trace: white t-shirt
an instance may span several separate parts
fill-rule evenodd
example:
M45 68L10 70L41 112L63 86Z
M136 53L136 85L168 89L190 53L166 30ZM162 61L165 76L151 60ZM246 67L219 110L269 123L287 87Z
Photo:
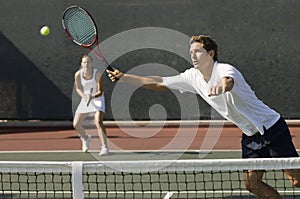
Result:
M268 129L280 118L280 114L271 109L256 97L256 96L239 71L234 67L228 64L215 62L213 68L211 78L208 83L204 79L202 74L198 69L192 68L178 75L170 77L163 77L163 84L170 89L175 89L181 92L191 92L199 95L219 113L219 114L239 127L246 135L251 136L259 131L261 135L264 134L264 127ZM209 89L213 86L220 85L221 79L224 77L232 77L234 80L234 85L232 89L224 94L217 96L208 97Z

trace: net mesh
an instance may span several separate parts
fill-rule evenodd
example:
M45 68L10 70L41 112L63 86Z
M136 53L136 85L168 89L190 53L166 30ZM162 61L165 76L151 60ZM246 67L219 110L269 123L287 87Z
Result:
M80 45L88 45L86 46L92 45L95 40L96 32L96 28L93 21L92 20L88 14L83 10L77 7L73 7L69 9L64 13L63 22L65 28L73 39L74 39L74 41Z
M300 189L292 186L290 181L285 177L282 171L284 169L291 169L294 171L300 170L300 158L283 158L279 159L275 159L219 160L195 160L151 161L114 161L92 162L0 162L0 198L112 198L216 198L232 198L236 199L241 198L257 198L244 189L244 179L243 177L245 170L265 170L264 182L276 188L281 195L288 199L293 198L300 198ZM73 168L80 168L77 171Z

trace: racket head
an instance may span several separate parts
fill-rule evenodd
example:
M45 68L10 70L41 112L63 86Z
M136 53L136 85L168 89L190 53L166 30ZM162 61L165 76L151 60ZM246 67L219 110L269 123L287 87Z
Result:
M93 45L98 39L97 32L97 28L93 19L91 15L84 9L78 6L71 6L64 10L62 18L62 24L65 31L71 40L75 43L79 45L87 48Z

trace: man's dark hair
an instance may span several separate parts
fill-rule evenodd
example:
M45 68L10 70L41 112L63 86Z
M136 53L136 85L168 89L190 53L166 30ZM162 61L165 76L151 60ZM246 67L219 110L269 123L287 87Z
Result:
M212 50L215 52L214 57L213 56L214 61L218 61L218 51L217 53L218 48L216 43L214 39L211 37L207 35L199 35L197 36L192 36L190 42L190 44L192 44L196 42L201 43L203 44L203 48L208 52Z

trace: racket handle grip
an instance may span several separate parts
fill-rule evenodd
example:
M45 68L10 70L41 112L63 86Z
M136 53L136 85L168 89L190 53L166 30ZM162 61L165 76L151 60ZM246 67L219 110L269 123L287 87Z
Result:
M88 107L91 101L91 99L87 102L87 105Z
M114 70L109 64L106 69L113 72ZM115 78L118 82L119 79L115 77Z
M91 96L92 96L93 88L90 88L90 92L89 97L87 104L88 107L92 99Z
M106 68L110 71L112 71L113 73L114 70L109 64Z

